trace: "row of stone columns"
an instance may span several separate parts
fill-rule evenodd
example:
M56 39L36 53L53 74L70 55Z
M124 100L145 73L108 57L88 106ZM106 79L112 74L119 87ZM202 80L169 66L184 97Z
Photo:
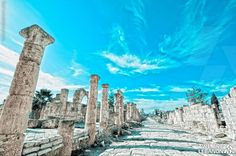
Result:
M126 120L129 121L135 121L140 122L141 121L140 116L139 110L137 108L136 104L132 103L127 103L126 113L125 117L126 115Z
M1 144L0 151L0 155L9 156L20 156L22 150L24 138L24 133L27 128L28 120L28 115L31 110L33 98L38 78L40 65L43 55L45 47L54 42L54 39L41 28L37 25L33 25L22 30L20 33L26 39L23 50L16 68L12 83L10 88L9 95L6 100L4 106L0 119L0 125L5 125L0 127L0 140ZM74 120L67 119L67 102L69 90L67 89L62 89L60 95L61 109L59 114L62 119L59 125L58 132L63 138L64 145L60 152L60 155L70 155L72 151L73 136L74 128ZM89 138L88 141L88 145L94 144L96 136L96 109L98 93L98 87L99 75L91 75L89 96L88 100L86 116L85 129L87 130ZM102 102L100 116L99 133L107 135L108 123L109 116L108 93L109 84L102 84ZM115 95L116 99L115 106L115 111L117 114L115 117L115 124L121 127L124 123L124 113L123 94L119 89ZM83 99L75 99L72 100L78 112L77 108ZM75 95L84 93L77 91Z

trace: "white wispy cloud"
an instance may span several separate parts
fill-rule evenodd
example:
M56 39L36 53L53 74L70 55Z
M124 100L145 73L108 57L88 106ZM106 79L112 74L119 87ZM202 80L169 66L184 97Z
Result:
M236 85L236 79L232 79L234 80L230 80L214 81L203 81L205 80L197 81L187 81L194 86L197 86L201 88L204 88L210 92L217 92L227 94L228 91L229 93L230 88L231 88Z
M115 67L111 64L106 64L107 68L108 69L110 73L115 74L119 73L120 71L121 70L117 67Z
M134 55L128 54L117 55L113 53L107 51L103 51L101 55L108 60L113 63L113 65L109 63L107 66L108 70L112 73L118 73L122 74L123 73L130 74L139 73L143 73L147 71L157 70L162 68L158 66L158 62L151 61L147 60L142 60L138 57Z
M186 91L192 88L185 87L171 86L169 91L172 92L188 92Z
M0 101L2 101L8 94L8 92L10 85L14 72L15 68L19 58L19 54L13 51L2 45L0 45L0 63L2 66L0 69L0 85L1 85L0 89L1 94L0 95ZM78 88L82 88L87 87L82 85L77 85L71 84L66 82L66 80L60 77L52 75L52 74L41 71L40 71L37 85L37 89L45 88L49 89L53 91L58 91L62 88L66 88L71 89L73 90Z
M149 88L141 88L143 87L132 89L127 89L126 92L138 92L142 93L153 92L160 92L160 87L158 86L159 87Z
M89 73L88 73L86 68L80 64L78 63L74 60L72 60L71 63L70 71L71 69L73 73L72 74L73 77L76 77L80 75L89 75Z
M167 57L173 60L186 63L192 63L196 64L198 62L202 64L204 60L202 56L207 59L206 55L213 51L213 49L218 42L224 38L223 34L227 29L231 25L235 22L236 0L230 0L225 3L220 2L221 9L217 10L217 16L212 16L211 14L213 5L206 0L188 0L184 6L183 15L184 19L182 21L183 24L177 29L177 31L170 35L165 35L162 42L159 45L159 51Z

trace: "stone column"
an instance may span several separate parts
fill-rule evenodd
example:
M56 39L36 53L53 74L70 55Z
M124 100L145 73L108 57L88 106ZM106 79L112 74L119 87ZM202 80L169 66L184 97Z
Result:
M91 75L90 84L89 98L87 107L86 116L85 128L88 132L89 138L88 144L90 145L94 144L96 135L96 107L97 103L98 89L98 83L99 79L100 79L98 75Z
M60 99L62 107L61 105L61 116L64 117L66 116L67 112L67 103L69 91L69 90L64 88L62 89L61 90Z
M4 142L1 146L4 151L0 155L9 156L17 156L21 155L24 137L23 134L27 128L28 118L32 105L32 101L36 87L37 82L38 78L40 65L44 52L45 47L50 44L54 42L54 39L43 30L43 29L36 25L34 25L24 29L20 31L20 35L23 36L26 40L16 68L7 99L6 100L2 114L0 118L0 142Z
M102 87L102 102L100 110L100 120L99 131L102 135L103 134L107 135L108 124L109 114L108 96L108 89L109 85L107 84L103 84Z
M124 106L122 93L120 90L121 94L120 92L121 96L120 94L121 98L120 96L120 117L121 125L125 124L124 123Z
M130 108L131 104L129 103L127 103L126 114L126 121L130 121Z
M64 145L60 150L59 156L70 156L72 152L73 146L73 141L74 125L74 120L61 120L59 124L58 131L59 135L61 135L63 139L63 143Z
M119 99L120 97L118 93L116 93L115 96L115 104L114 108L115 116L114 114L115 126L116 124L119 128L120 124L120 123L119 110L120 110L119 107L120 106L119 102L120 100Z

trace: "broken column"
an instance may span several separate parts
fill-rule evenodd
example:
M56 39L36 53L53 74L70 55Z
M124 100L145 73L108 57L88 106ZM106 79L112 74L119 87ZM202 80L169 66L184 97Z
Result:
M103 84L102 87L102 102L100 110L100 119L99 132L103 135L107 135L108 131L107 133L108 126L109 112L108 97L108 89L109 85L107 84Z
M64 88L62 89L61 90L60 99L62 107L61 108L61 116L64 117L66 116L67 112L67 103L69 91L69 90Z
M58 133L62 136L63 140L63 146L60 150L59 156L70 156L72 152L73 144L73 140L74 124L74 120L61 120L59 124L58 131Z
M85 128L88 132L89 140L88 139L88 144L90 145L94 144L96 135L96 107L97 103L98 89L98 83L99 79L100 79L98 75L91 75L90 84L89 98L87 108L86 117Z
M54 42L54 39L41 28L35 24L20 31L20 35L24 37L26 40L24 44L23 50L20 56L14 75L9 92L9 95L6 100L2 114L0 118L0 142L2 142L1 148L4 148L1 154L5 156L21 155L24 137L23 133L24 133L27 127L28 119L29 114L31 110L33 97L35 91L39 73L40 65L43 55L45 47L50 44Z

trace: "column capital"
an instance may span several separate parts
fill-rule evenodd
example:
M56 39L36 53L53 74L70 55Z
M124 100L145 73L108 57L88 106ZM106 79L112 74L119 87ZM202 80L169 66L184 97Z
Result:
M117 94L122 95L123 94L121 90L119 88L117 91Z
M109 84L102 84L102 88L108 88L109 86Z
M53 43L54 42L54 38L51 36L40 27L39 26L35 24L35 25L30 26L25 28L20 31L20 35L24 37L25 38L27 43L31 43L39 45L43 47L47 47L46 46Z
M96 81L100 80L100 79L99 75L95 74L93 74L89 77L93 80L98 80Z

